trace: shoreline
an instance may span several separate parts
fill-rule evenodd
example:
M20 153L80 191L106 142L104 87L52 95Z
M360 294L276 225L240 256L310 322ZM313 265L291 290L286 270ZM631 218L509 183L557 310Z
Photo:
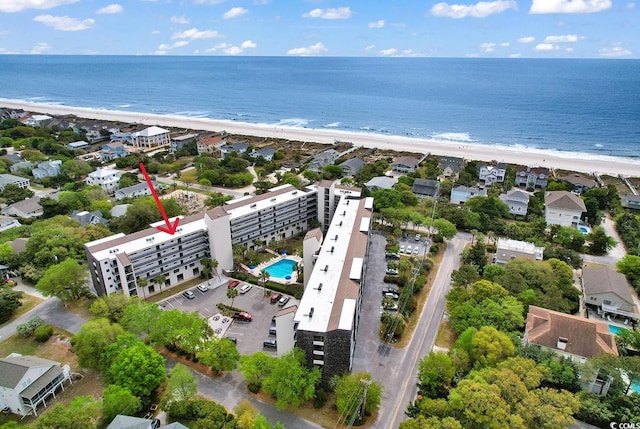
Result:
M582 153L519 147L449 141L392 135L352 132L348 131L246 123L237 121L136 112L89 108L6 99L0 98L0 106L56 116L73 115L80 118L97 120L189 129L195 131L225 132L231 134L329 144L333 144L336 140L352 143L357 146L402 152L410 152L444 156L451 156L486 162L495 161L527 166L552 168L592 174L596 173L616 176L620 174L630 177L640 177L640 159Z

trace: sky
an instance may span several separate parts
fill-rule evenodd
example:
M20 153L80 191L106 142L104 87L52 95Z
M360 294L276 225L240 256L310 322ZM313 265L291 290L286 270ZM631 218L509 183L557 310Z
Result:
M115 0L0 0L0 54L101 55L192 55L400 57L579 58L640 58L640 7L632 0L488 0L484 1L358 0Z

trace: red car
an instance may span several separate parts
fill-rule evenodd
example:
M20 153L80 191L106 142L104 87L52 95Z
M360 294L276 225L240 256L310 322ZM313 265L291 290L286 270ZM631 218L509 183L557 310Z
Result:
M235 314L234 312L233 318L236 320L249 322L252 321L252 315L246 312L236 312Z
M229 282L228 287L229 289L234 288L240 284L240 281L236 280L233 280Z
M273 304L277 303L280 299L282 296L282 294L280 293L273 293L270 298L270 302Z

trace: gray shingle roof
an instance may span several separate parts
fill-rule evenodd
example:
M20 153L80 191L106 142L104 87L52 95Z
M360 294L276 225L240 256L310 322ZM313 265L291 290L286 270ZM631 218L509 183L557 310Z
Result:
M608 292L612 292L633 306L634 302L628 281L624 275L610 268L602 266L585 266L583 269L583 287L586 295L590 295Z
M6 387L12 389L16 388L17 384L31 367L46 366L56 366L60 365L56 362L34 356L12 356L14 357L0 358L0 386Z
M545 195L545 204L547 207L561 209L585 212L586 210L585 204L581 198L570 192L566 191L548 191Z

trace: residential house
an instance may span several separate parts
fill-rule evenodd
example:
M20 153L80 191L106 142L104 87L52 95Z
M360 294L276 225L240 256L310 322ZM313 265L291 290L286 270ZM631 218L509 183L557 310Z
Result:
M128 132L124 132L118 131L117 132L113 132L110 136L110 142L131 143L132 141L132 133Z
M450 200L451 204L461 204L469 200L470 198L478 196L486 196L488 191L484 188L471 187L463 186L457 186L452 188Z
M333 149L329 149L315 155L309 163L307 169L317 172L322 172L323 168L334 163L339 157L340 153Z
M103 217L101 212L97 210L92 212L74 210L70 216L71 219L77 220L80 224L82 226L89 224L94 225L102 224L103 225L108 225L108 220Z
M456 157L441 156L439 159L439 167L442 171L441 178L449 178L452 180L458 180L459 174L463 167L464 159Z
M28 161L20 161L10 166L9 169L11 173L16 173L20 171L21 170L26 170L31 171L36 165L35 163Z
M239 155L245 154L249 147L246 143L239 142L237 143L226 144L219 147L222 158L226 158L227 155L234 152Z
M221 136L210 136L201 139L197 141L197 149L199 155L206 154L214 154L218 151L220 147L226 144L226 140L223 140Z
M18 120L25 125L33 127L42 127L46 125L50 121L54 118L48 115L38 114L27 114Z
M39 197L32 197L15 203L10 205L3 210L3 213L8 215L15 216L23 218L40 218L43 214L43 209L39 202Z
M497 242L496 251L493 262L500 265L505 264L511 260L518 258L533 260L542 260L543 256L544 248L536 246L532 243L504 238L499 238Z
M157 419L149 419L124 415L117 415L107 427L107 429L156 429L161 425ZM187 429L186 426L176 422L177 426L172 427L181 429L183 428ZM162 426L163 429L170 428L173 423L170 425Z
M99 185L108 195L113 195L119 187L119 182L120 176L125 173L122 171L116 170L109 168L105 168L99 167L98 169L90 173L89 174L86 180L87 185Z
M147 183L146 182L142 182L126 188L118 189L115 193L115 199L119 201L126 198L135 198L144 196L148 196L153 195ZM157 183L156 181L152 181L154 188L158 191L169 187L166 185Z
M152 126L140 131L132 133L130 137L131 143L136 147L142 150L152 149L164 146L170 145L170 131L156 126Z
M392 177L386 176L378 176L371 179L365 183L365 187L367 187L370 191L374 191L378 189L390 189L397 183L397 179Z
M621 203L622 207L634 210L640 210L640 195L627 194L621 199Z
M21 226L20 222L16 219L15 218L6 216L0 215L0 232L1 232L17 227Z
M183 148L187 145L195 141L199 134L192 133L188 133L190 134L185 134L171 137L170 142L170 153L174 153L179 150Z
M559 178L564 181L569 183L574 186L574 193L580 195L585 192L596 187L597 185L596 181L593 179L577 173L576 173L565 176Z
M506 173L507 165L503 163L500 163L496 165L490 165L482 164L478 165L478 174L479 180L484 182L486 186L488 186L494 183L503 183L505 178Z
M582 286L584 297L584 302L586 306L604 317L608 314L611 315L624 317L628 322L630 319L640 320L640 315L636 306L634 298L634 293L626 277L613 269L605 266L585 266L582 270Z
M255 159L256 158L262 157L265 161L269 162L272 161L276 151L274 148L270 147L263 147L259 149L254 149L249 155L250 157Z
M69 364L62 367L60 363L34 356L22 356L18 354L12 354L5 358L0 358L0 409L8 408L12 413L24 416L34 413L37 417L37 408L42 404L47 407L47 400L51 395L55 399L58 388L64 390L64 381L71 383L71 374Z
M32 174L35 179L40 179L48 177L55 177L60 174L61 170L62 160L54 160L52 161L46 161L39 163L37 167L32 170Z
M549 173L549 169L545 168L533 168L529 166L525 169L519 169L516 173L514 181L516 186L522 186L527 189L546 188L548 181Z
M523 342L527 344L533 344L545 349L552 350L561 356L568 358L576 362L584 363L589 358L604 353L617 356L618 352L614 335L610 331L607 323L584 318L580 316L562 313L530 305L527 317Z
M127 147L121 142L115 141L111 141L110 143L105 143L100 151L100 161L110 161L119 158L124 157L128 155Z
M354 157L343 162L339 165L342 169L342 176L354 176L362 169L365 164L365 162L358 157Z
M15 185L23 189L28 189L30 185L30 180L25 178L9 174L0 174L0 192L2 192L7 184L11 184Z
M10 119L19 119L27 115L28 113L22 109L15 109L8 108L4 109L0 109L0 118L1 120Z
M412 192L419 198L436 198L439 194L439 190L440 182L437 180L432 180L417 178L414 182L412 186Z
M545 194L545 220L548 225L554 224L563 226L576 227L580 221L582 214L586 212L586 208L582 199L573 193L566 191L547 191Z
M78 141L74 142L71 142L66 145L67 149L72 150L77 150L86 149L89 147L89 143L85 141Z
M507 192L499 195L499 197L503 202L509 206L509 214L515 215L526 216L528 209L528 205L530 196L529 194L518 189L514 188Z
M392 171L398 173L406 173L413 172L419 167L420 159L414 157L408 156L403 156L405 157L400 157L394 160L392 164Z

